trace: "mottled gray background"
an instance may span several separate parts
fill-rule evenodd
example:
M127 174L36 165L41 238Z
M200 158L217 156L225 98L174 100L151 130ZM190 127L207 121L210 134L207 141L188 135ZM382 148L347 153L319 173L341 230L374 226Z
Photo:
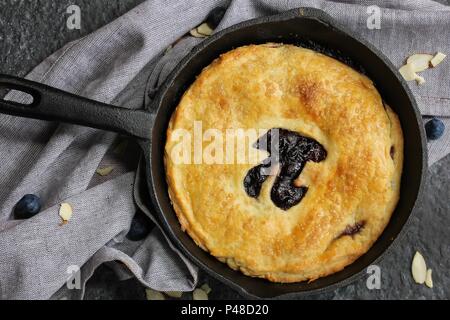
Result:
M414 215L410 229L398 248L380 264L382 277L380 290L367 290L364 279L331 293L310 297L314 299L450 299L450 234L448 230L450 225L450 155L431 168L423 202ZM46 0L0 0L0 73L22 76L26 74L42 60L68 42L91 32L119 16L144 0L62 0L58 1ZM119 281L108 267L100 267L88 284L86 292L86 299L145 299L145 290L136 280ZM432 268L435 287L432 289L414 284L409 272L412 256L417 249L425 256L428 266ZM207 281L212 288L211 299L240 299L240 295L209 277L203 276L200 284ZM67 7L73 4L80 6L82 15L82 23L81 30L70 30L66 29ZM450 0L440 0L439 2L450 4ZM190 294L185 294L183 298L190 298Z

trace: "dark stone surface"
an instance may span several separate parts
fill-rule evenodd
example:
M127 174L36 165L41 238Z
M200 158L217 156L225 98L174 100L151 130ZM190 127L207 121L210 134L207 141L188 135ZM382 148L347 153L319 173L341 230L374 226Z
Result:
M411 226L396 250L379 264L381 271L381 290L369 290L366 286L366 279L362 279L351 285L332 292L311 297L311 299L450 299L450 234L448 230L450 223L450 204L449 200L450 178L450 156L448 156L430 169L430 176L420 208L415 212ZM143 1L141 0L122 0L118 1L104 0L62 0L58 1L44 0L0 0L0 73L5 73L23 76L46 57L70 41L78 38L102 26ZM145 299L144 289L136 280L118 281L112 271L105 266L101 266L87 285L86 298L91 299ZM410 272L410 265L415 250L421 251L429 267L433 269L434 289L414 284ZM240 295L213 279L203 275L200 284L208 282L212 288L211 299L240 299ZM67 7L72 4L80 5L82 13L82 21L81 30L68 30L66 26ZM183 298L189 299L191 294L185 294ZM440 0L444 3L449 0Z
M0 72L23 76L41 61L68 42L79 38L108 23L143 1L144 0L97 0L93 1L85 0L60 0L56 1L46 0L0 0ZM66 25L66 19L71 15L65 12L70 5L79 5L82 17L80 30L69 30Z

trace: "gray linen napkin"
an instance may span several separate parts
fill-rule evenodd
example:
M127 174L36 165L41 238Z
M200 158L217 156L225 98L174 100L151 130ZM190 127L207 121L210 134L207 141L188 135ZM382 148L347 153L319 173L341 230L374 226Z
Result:
M73 299L82 297L85 284L99 264L109 263L123 279L134 276L146 286L163 291L191 291L196 285L199 271L172 246L157 227L144 240L136 243L124 238L136 209L133 197L134 169L111 153L117 134L71 125L53 123L0 115L0 299ZM399 67L409 54L420 52L450 52L450 34L450 8L430 0L354 1L295 0L290 1L248 0L218 1L211 0L179 1L152 0L145 2L113 22L93 33L64 47L35 68L27 77L89 98L130 108L141 108L149 102L174 65L202 39L187 37L180 41L168 52L166 48L201 22L214 7L228 5L228 9L217 31L241 21L298 7L305 6L320 8L379 48ZM410 85L418 101L422 114L440 116L450 129L450 95L448 65L447 61L437 68L426 72L427 85L418 87L414 82ZM39 194L45 201L45 206L40 214L26 221L14 221L10 215L17 200L27 193ZM444 138L428 144L430 165L450 153L450 130L446 130ZM380 30L369 30L366 25L369 5L378 5L382 11ZM64 226L59 225L58 208L61 202L70 202L75 210L72 220ZM72 266L80 266L81 289L70 289L65 285ZM115 171L108 177L95 176L96 167L114 163Z

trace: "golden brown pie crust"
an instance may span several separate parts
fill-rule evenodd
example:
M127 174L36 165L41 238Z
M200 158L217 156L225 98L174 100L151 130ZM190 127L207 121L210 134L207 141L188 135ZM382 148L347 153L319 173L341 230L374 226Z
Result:
M185 93L171 119L167 132L165 155L166 172L170 197L182 227L199 246L230 266L250 276L260 277L276 282L295 282L315 279L337 272L353 262L370 248L384 230L399 199L403 156L403 138L398 116L383 101L371 80L339 61L311 50L291 45L265 44L244 46L223 54L204 70ZM192 130L194 121L202 121L203 130L210 128L225 130L231 128L284 128L314 139L323 145L327 151L327 159L318 163L308 162L295 184L307 185L309 189L300 203L286 211L277 208L270 199L270 189L275 177L268 177L257 200L248 196L243 187L244 176L256 164L176 164L171 157L172 148L179 142L172 133L177 129ZM346 235L345 230L362 222L364 226L354 235ZM210 142L203 142L204 149Z

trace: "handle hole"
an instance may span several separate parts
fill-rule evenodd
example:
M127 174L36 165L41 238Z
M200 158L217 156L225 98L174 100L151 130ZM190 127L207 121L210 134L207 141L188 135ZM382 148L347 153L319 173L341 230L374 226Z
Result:
M19 105L28 107L32 106L35 101L33 96L29 93L20 90L5 88L1 88L1 84L0 86L0 100L6 101L9 102L14 102L14 103Z

